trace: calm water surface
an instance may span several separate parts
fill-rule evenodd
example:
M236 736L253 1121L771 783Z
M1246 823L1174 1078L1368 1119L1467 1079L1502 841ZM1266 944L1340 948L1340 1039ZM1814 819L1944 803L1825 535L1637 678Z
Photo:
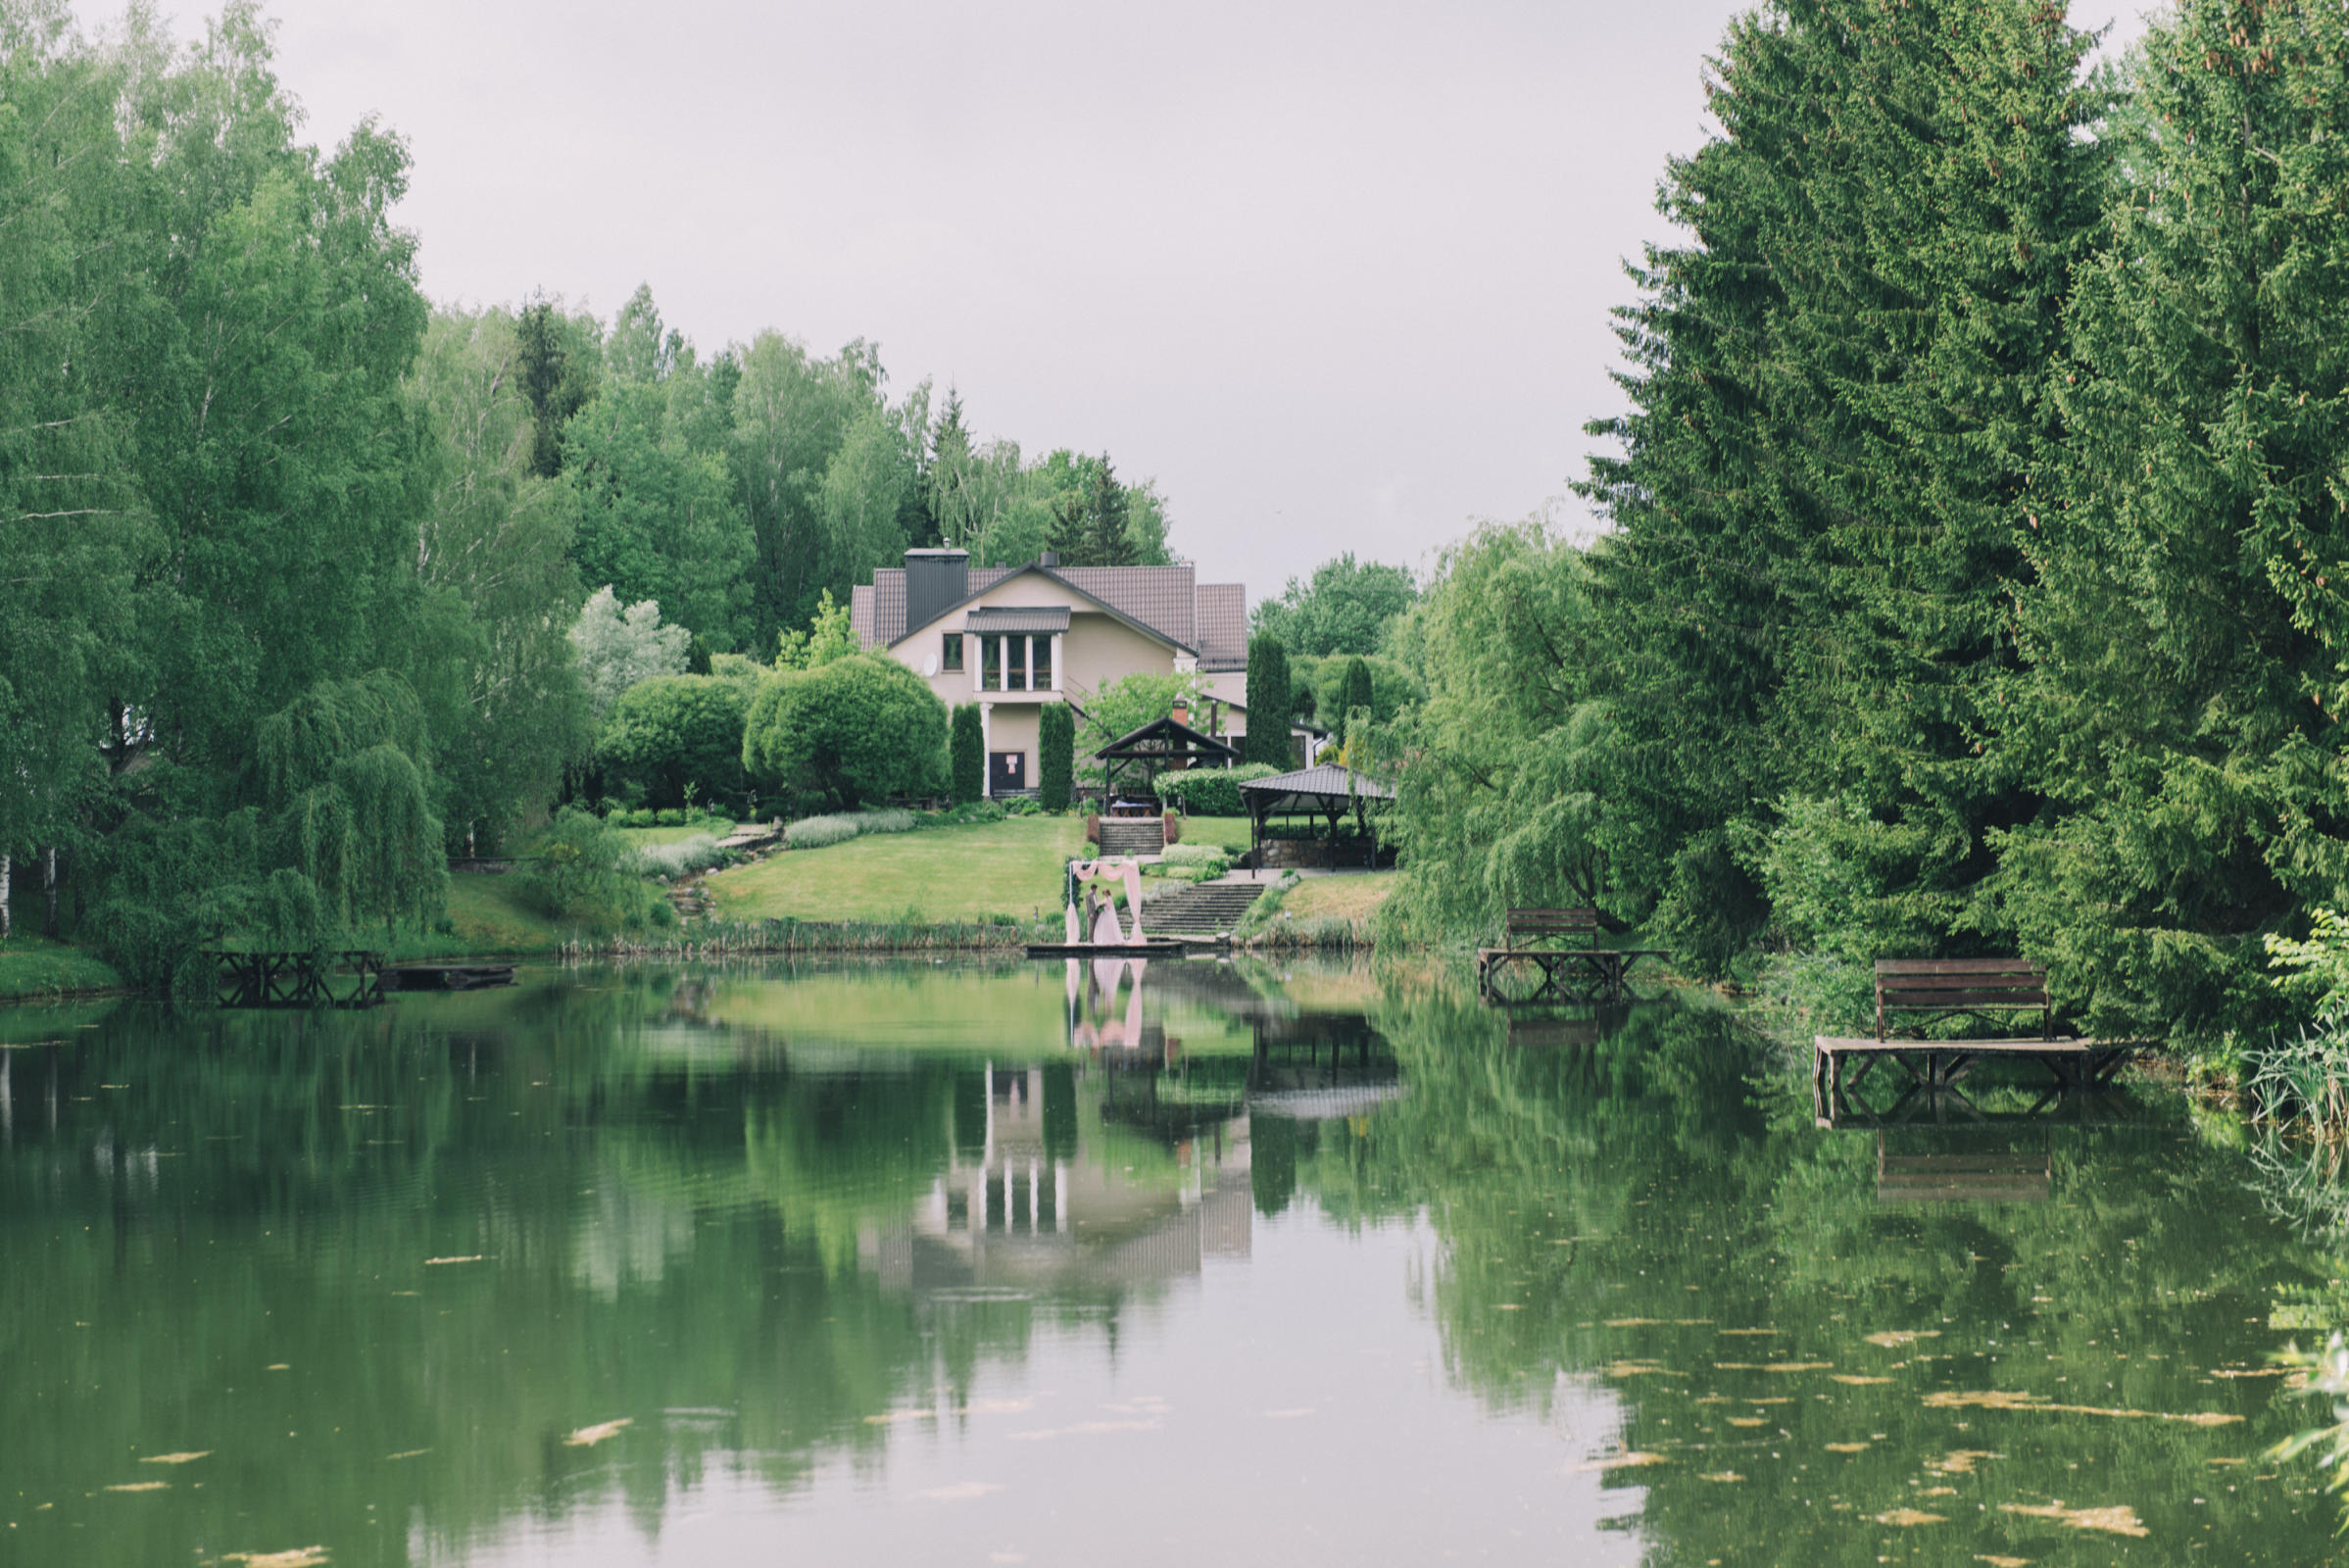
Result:
M2163 1100L2062 1108L2056 1123L1819 1129L1800 1073L1723 1012L1662 1004L1608 1017L1508 1018L1364 971L1157 963L1139 982L1046 964L982 970L922 964L550 970L500 992L410 997L368 1014L173 1013L150 1004L0 1012L0 1561L47 1564L377 1563L2316 1563L2337 1554L2335 1506L2261 1450L2323 1412L2267 1364L2339 1316L2338 1252L2275 1216L2230 1130Z

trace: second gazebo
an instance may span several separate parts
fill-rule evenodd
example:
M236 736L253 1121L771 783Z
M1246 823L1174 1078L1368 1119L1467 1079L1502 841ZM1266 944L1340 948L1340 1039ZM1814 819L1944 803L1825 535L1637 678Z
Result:
M1251 827L1251 865L1263 867L1265 826L1272 818L1302 818L1327 824L1318 841L1308 836L1297 841L1327 845L1326 864L1335 869L1342 856L1350 861L1352 857L1339 837L1339 825L1350 813L1364 869L1376 868L1378 846L1368 818L1373 808L1395 800L1393 786L1341 764L1325 764L1241 783L1240 791L1247 806Z

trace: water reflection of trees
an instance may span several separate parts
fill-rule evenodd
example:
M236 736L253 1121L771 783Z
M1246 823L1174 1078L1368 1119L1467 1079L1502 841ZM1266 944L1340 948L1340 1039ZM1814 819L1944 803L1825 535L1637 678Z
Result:
M26 1496L59 1502L27 1526L73 1529L71 1560L162 1561L184 1557L191 1540L248 1548L240 1518L269 1519L272 1541L328 1541L336 1561L402 1560L412 1540L460 1548L530 1506L559 1514L617 1483L640 1518L657 1522L670 1489L717 1466L789 1490L827 1456L879 1456L899 1410L957 1408L989 1362L1022 1358L1043 1328L1100 1334L1218 1253L1246 1255L1249 1211L1245 1117L1230 1105L1174 1127L1118 1113L1110 1074L1028 1029L1034 1064L848 1047L712 1015L710 976L658 969L466 997L417 999L367 1015L118 1012L64 1045L0 1052L0 1247L40 1266L1 1270L0 1468ZM142 1479L133 1456L177 1448L236 1454L234 1484L175 1488L137 1512L78 1503L104 1485ZM608 1468L609 1453L565 1446L563 1435L624 1414L636 1423L617 1443L659 1445L663 1463ZM960 999L982 1038L991 998L1025 999L981 987ZM875 972L876 1011L889 1014L905 977Z
M1367 1155L1326 1172L1351 1204L1424 1205L1446 1247L1424 1291L1453 1380L1498 1406L1545 1409L1562 1379L1610 1387L1626 1410L1619 1445L1664 1462L1612 1472L1617 1485L1644 1489L1640 1519L1658 1561L1748 1560L1758 1541L1776 1561L1876 1563L1884 1552L2062 1558L2065 1530L1998 1506L2127 1502L2154 1532L2136 1555L2183 1560L2195 1543L2255 1541L2277 1561L2314 1560L2330 1520L2305 1518L2276 1484L2213 1482L2212 1458L2244 1458L2305 1421L2267 1377L2211 1378L2205 1369L2256 1364L2274 1336L2259 1334L2277 1268L2307 1278L2310 1258L2279 1254L2253 1198L2172 1122L2128 1128L2068 1128L2051 1135L2049 1201L1882 1202L1874 1134L1814 1130L1800 1084L1725 1013L1687 1007L1643 1008L1591 1038L1534 1045L1490 1011L1422 998L1383 1007L1376 1019L1399 1054L1411 1092L1369 1124ZM2176 1420L1931 1408L1922 1396L1933 1391L2013 1390L2101 1408L2247 1415L2244 1425L2206 1428ZM1930 1538L1873 1522L1901 1507L1942 1515ZM1950 1453L1996 1450L1957 1473ZM1925 1151L1942 1134L1904 1133Z

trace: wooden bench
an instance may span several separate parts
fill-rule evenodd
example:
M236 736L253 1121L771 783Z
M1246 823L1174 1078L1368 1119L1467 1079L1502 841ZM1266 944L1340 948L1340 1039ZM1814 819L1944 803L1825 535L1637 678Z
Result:
M2027 1057L2047 1068L2054 1083L2040 1105L2068 1092L2096 1090L2106 1086L2137 1043L2056 1036L2044 966L2019 957L1971 959L1884 959L1875 963L1876 1034L1872 1037L1816 1037L1814 1044L1814 1105L1823 1126L1854 1114L1876 1115L1850 1098L1877 1064L1890 1058L1906 1077L1899 1104L1921 1092L1929 1098L1957 1093L1956 1085L1982 1059ZM1962 1015L1989 1015L2036 1011L2040 1028L2035 1036L1987 1039L1893 1038L1891 1014L1921 1014L1920 1022Z
M1979 958L1971 959L1879 959L1875 965L1876 1030L1879 1040L1888 1039L1887 1012L1923 1013L1933 1017L2035 1010L2039 1015L2041 1041L2055 1038L2044 965L2021 958Z
M1479 995L1489 1002L1541 1003L1618 999L1625 993L1628 968L1641 956L1668 956L1664 950L1606 949L1596 945L1602 923L1596 908L1511 908L1507 910L1502 947L1478 949ZM1520 966L1538 972L1540 982L1525 996L1507 996L1500 982L1505 973Z

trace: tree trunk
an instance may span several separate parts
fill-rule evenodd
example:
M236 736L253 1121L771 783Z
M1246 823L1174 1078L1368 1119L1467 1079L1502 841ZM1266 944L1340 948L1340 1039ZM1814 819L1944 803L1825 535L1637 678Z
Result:
M57 863L58 856L56 846L50 845L44 852L43 884L44 897L43 937L53 941L59 939L59 889Z

